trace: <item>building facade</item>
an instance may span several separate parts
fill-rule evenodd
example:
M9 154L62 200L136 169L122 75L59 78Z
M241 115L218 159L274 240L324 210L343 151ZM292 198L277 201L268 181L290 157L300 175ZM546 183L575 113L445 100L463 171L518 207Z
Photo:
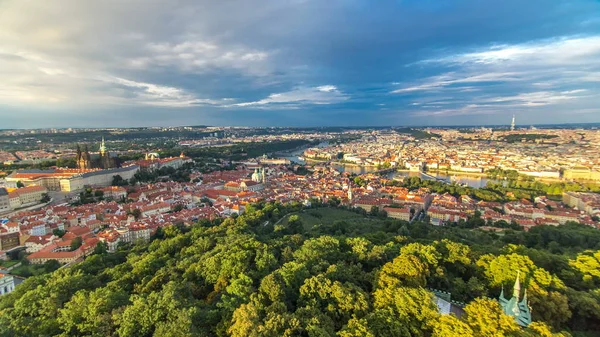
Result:
M87 145L84 145L83 149L78 145L77 144L76 155L76 165L79 170L82 171L88 170L92 168L91 156L90 156Z
M10 202L9 195L8 191L4 188L0 188L0 214L4 212L6 212L10 210Z
M8 294L14 291L15 287L22 282L22 279L0 272L0 296Z
M5 251L12 249L19 246L20 244L19 236L19 232L15 232L11 233L1 233L0 236L0 250Z
M11 209L15 209L32 205L40 203L48 191L47 187L39 186L28 186L22 188L16 189L8 193L9 203Z

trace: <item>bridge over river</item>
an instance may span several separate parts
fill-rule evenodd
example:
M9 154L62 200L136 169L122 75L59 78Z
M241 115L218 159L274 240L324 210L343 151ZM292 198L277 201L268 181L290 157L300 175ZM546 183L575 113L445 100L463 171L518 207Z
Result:
M427 178L425 179L433 180L441 182L448 184L449 184L452 182L448 180L450 179L445 178L437 177L429 174L422 171L419 171L422 177Z

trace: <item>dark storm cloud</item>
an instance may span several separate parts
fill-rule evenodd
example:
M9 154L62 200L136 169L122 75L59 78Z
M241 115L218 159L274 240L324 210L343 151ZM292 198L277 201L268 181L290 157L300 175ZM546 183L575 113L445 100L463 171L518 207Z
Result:
M600 110L595 110L599 95L600 67L600 4L596 1L513 0L497 1L464 0L460 1L409 0L399 1L317 0L201 1L62 1L44 2L12 0L0 3L0 127L35 127L66 125L134 125L225 124L248 125L411 125L505 123L514 112L522 123L598 121Z

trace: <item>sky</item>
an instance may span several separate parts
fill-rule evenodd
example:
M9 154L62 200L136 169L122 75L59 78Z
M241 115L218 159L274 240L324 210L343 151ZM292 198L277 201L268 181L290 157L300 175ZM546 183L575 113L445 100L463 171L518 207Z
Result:
M93 1L71 0L0 0L0 128L163 126L192 125L273 126L411 126L509 124L514 113L518 125L600 122L600 0L333 0L157 0L113 0Z

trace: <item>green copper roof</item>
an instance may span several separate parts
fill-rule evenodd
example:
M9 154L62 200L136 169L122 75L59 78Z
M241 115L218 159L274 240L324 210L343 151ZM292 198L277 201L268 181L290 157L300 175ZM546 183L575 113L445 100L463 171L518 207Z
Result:
M504 298L504 289L502 289L499 299L501 305L505 314L514 317L517 323L523 327L527 327L531 322L531 315L529 306L528 306L526 290L525 291L522 299L519 303L520 291L520 272L518 272L516 280L513 289L513 295L510 299Z

